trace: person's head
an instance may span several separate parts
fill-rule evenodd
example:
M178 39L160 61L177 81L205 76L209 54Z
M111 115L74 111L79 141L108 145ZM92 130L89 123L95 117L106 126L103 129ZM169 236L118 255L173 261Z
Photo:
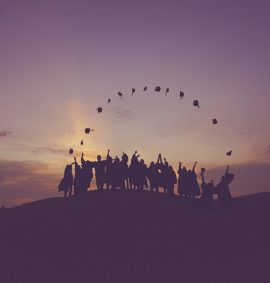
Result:
M140 161L141 164L144 164L144 160L142 158Z
M169 169L169 170L173 171L173 168L170 164Z
M128 155L124 153L123 153L122 157L122 161L126 163L128 162Z
M101 156L99 155L97 155L97 160L100 161L101 161Z
M150 166L154 166L155 163L152 161L150 164Z

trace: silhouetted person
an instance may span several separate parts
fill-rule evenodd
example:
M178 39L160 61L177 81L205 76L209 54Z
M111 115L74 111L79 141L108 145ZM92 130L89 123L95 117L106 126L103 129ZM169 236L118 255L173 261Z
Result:
M108 148L107 153L106 164L105 175L106 189L110 189L112 188L113 176L113 160L111 156L110 155L110 151Z
M163 187L165 193L166 193L170 192L168 191L169 177L169 165L165 158L164 159L164 165L161 158L160 168L161 172L160 170L160 184L158 184L162 187Z
M188 179L188 193L187 195L192 198L196 198L195 197L200 195L200 188L197 180L197 176L195 172L195 168L196 168L197 163L196 161L192 169L193 170L188 170L188 175L187 173Z
M112 165L112 189L115 190L117 190L115 189L121 187L121 181L120 164L120 160L116 155L116 157L113 162Z
M96 181L97 189L100 190L104 189L104 185L106 181L105 171L106 167L106 162L105 160L101 160L101 156L99 155L97 156L97 160L94 164L95 172L95 177Z
M167 181L166 188L167 186L167 191L170 195L174 195L174 186L177 182L176 173L174 171L172 166L169 166L167 172L168 176L167 174Z
M212 181L208 183L205 182L205 178L204 174L206 170L203 168L201 168L201 172L202 182L201 187L202 191L201 198L202 207L205 209L210 210L214 208L213 196L215 189L213 181Z
M135 152L132 156L131 160L131 164L130 164L128 172L129 172L129 180L130 188L137 189L138 189L138 173L139 163L138 159L140 155L137 155L137 151L135 151Z
M75 197L80 195L81 190L82 178L82 170L80 166L77 162L76 157L74 157L75 170L74 183L74 195Z
M64 171L64 176L60 183L58 187L59 191L63 191L64 193L64 197L70 196L72 195L73 185L73 179L72 168L72 164L67 164Z
M85 161L84 159L84 155L82 152L81 161L81 194L85 194L90 187L93 177L93 171L94 163L89 161Z
M157 175L157 170L154 162L152 161L150 164L150 165L147 170L147 177L149 181L150 191L152 192L157 189L157 181L156 183Z
M144 187L148 187L147 182L147 166L145 164L143 159L142 158L138 164L137 163L136 174L136 183L138 187L139 190L142 191Z
M128 160L128 156L127 154L123 152L123 154L119 165L120 181L120 185L121 189L129 189L129 175Z
M156 179L155 181L157 185L156 189L158 193L159 191L159 187L165 188L164 183L164 165L163 163L161 154L159 153L157 161L155 165L156 169Z
M218 207L220 211L225 211L228 209L230 204L232 200L232 197L230 192L229 185L233 180L234 179L234 175L229 173L229 167L228 165L224 177L223 175L220 182L216 187L216 191L218 195Z
M186 167L183 167L182 169L182 164L183 163L179 162L179 168L177 172L179 176L178 181L178 192L179 196L184 197L186 197L188 192L188 182L187 171Z

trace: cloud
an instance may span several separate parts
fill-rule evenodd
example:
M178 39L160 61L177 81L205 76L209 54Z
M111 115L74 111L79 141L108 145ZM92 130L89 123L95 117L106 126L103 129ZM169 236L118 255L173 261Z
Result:
M0 200L1 198L0 206L4 205L8 206L15 205L26 202L54 196L57 196L58 194L57 190L58 184L62 176L56 173L49 172L48 165L36 162L27 162L5 161L1 160L0 163Z
M4 130L3 130L1 131L0 132L0 138L4 138L12 134L12 132Z
M15 144L15 148L18 150L24 151L36 154L47 154L47 153L59 155L66 155L67 153L67 149L65 149L55 146L56 147L48 146L37 146L22 144Z
M122 117L126 118L130 116L131 112L131 111L127 109L128 110L119 110L116 112L117 116L118 117Z

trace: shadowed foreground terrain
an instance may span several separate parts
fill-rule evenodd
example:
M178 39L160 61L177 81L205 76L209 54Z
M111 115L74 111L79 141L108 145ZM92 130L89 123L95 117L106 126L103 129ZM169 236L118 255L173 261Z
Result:
M208 282L270 282L270 230L269 226L270 204L270 194L264 193L234 199L231 210L227 214L205 212L199 209L198 201L187 201L175 198L170 198L162 194L152 194L148 192L119 192L96 191L88 193L85 199L74 199L52 198L10 209L1 209L0 214L0 282L37 282L41 283L66 282L156 282Z

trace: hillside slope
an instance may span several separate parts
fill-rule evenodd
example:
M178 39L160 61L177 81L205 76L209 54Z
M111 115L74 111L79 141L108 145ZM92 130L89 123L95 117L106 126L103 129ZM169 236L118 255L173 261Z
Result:
M162 283L169 282L270 282L269 260L270 256L270 230L269 226L270 204L270 194L259 194L234 199L231 209L227 214L204 212L199 206L199 201L184 200L151 193L94 191L82 199L74 199L52 198L10 209L0 210L0 282L24 283L37 282L41 283L68 282L158 282Z

